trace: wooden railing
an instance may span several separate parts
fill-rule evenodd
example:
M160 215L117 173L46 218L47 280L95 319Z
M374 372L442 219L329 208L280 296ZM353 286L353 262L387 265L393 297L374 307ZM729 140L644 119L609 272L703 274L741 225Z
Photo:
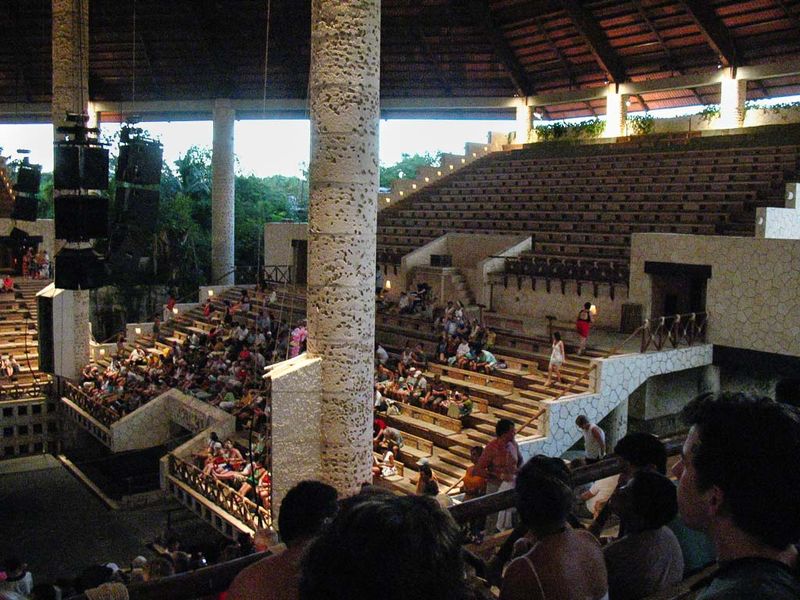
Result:
M168 460L169 466L169 474L230 515L254 530L272 526L271 511L255 504L250 500L239 495L233 488L209 475L204 474L202 470L170 453Z
M112 409L93 399L81 389L70 382L65 382L66 397L79 406L104 426L109 427L122 416Z
M674 349L683 344L691 346L696 343L705 341L708 321L708 313L702 312L698 313L690 313L652 319L646 319L642 327L641 352L647 351L652 345L655 350L661 350L669 343Z
M246 567L267 554L263 553L253 555L190 572L177 575L142 584L135 584L128 587L130 600L161 600L165 598L172 600L193 600L225 591L239 572ZM514 506L516 499L515 491L513 489L491 494L450 507L449 511L456 521L462 524ZM572 483L575 487L620 473L622 465L617 458L612 456L589 466L577 468L572 473ZM679 453L684 440L683 436L664 440L668 456ZM86 595L72 597L70 600L86 600Z
M292 283L292 265L263 265L262 270L263 280L268 283L277 283L279 284Z

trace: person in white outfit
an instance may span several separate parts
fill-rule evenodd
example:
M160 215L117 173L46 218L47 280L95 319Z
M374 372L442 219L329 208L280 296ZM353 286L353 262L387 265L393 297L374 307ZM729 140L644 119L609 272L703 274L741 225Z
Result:
M560 333L556 331L552 336L552 349L548 369L548 373L545 385L548 388L551 384L551 378L555 377L558 383L562 383L560 369L565 359L565 349L564 342L562 341Z

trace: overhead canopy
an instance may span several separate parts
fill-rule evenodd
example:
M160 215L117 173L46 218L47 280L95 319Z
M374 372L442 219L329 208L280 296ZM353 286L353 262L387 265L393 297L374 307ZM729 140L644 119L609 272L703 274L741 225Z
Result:
M607 83L635 82L715 71L719 67L776 64L800 59L800 4L790 0L382 0L382 99L460 99L550 95L554 92L605 87ZM263 93L268 0L90 0L89 88L92 100L115 103L133 100L141 101L193 101L223 97L257 101ZM3 5L4 43L0 45L0 104L7 115L12 108L24 114L27 106L49 104L51 96L51 0L6 0ZM294 112L306 97L309 64L310 0L271 0L267 98L274 100L294 100ZM630 111L719 102L719 86L705 85L633 95ZM794 75L753 81L748 84L748 99L800 93L800 76ZM542 106L546 115L555 118L602 114L606 104L601 98ZM470 116L511 115L511 109L464 103L453 114L440 103L416 114Z

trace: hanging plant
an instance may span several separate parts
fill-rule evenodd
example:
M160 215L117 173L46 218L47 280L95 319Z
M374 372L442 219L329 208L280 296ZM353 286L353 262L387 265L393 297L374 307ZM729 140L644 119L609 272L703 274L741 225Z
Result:
M708 122L720 116L720 109L719 105L713 104L709 105L705 105L702 110L698 114L699 118L704 121Z

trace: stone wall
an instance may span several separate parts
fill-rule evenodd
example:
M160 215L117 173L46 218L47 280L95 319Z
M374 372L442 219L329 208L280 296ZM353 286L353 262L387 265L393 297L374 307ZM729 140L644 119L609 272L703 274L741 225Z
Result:
M266 223L264 227L264 265L294 265L294 260L292 244L292 240L308 240L308 223Z
M174 423L191 432L197 434L210 427L216 431L221 439L234 435L236 430L236 420L234 416L218 408L175 389L170 389L132 413L125 416L111 426L112 439L111 447L113 452L118 452L148 448L166 443L170 438L170 425Z
M800 287L800 240L783 240L714 236L699 236L672 234L634 234L632 238L630 301L642 304L644 317L651 316L652 286L650 276L644 273L645 261L652 261L711 266L712 273L707 285L707 310L709 314L708 341L713 344L796 356L800 356L800 305L797 300Z
M321 449L321 359L310 358L303 354L293 359L276 364L270 371L272 386L271 438L272 450L272 504L274 513L273 520L277 521L280 504L287 491L302 480L322 478Z
M712 363L712 346L708 344L654 353L620 355L593 361L597 363L596 390L558 401L546 403L544 438L521 441L520 445L525 459L539 453L559 457L583 436L574 422L578 415L586 415L592 422L599 422L620 405L627 402L630 394L642 385L649 377L706 366ZM617 436L625 435L626 423L622 421L612 424ZM620 418L627 417L627 410L619 412Z

